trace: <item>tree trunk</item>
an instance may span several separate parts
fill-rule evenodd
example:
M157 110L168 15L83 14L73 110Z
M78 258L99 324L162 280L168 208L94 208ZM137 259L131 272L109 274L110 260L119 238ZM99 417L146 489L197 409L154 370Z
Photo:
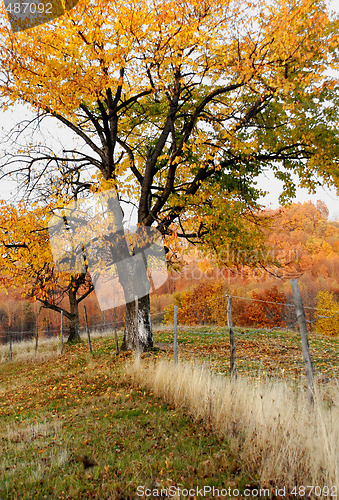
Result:
M69 330L68 343L75 343L80 341L79 326L79 315L78 304L76 298L76 291L70 290L69 292L70 314L71 316L69 320Z
M123 292L126 305L126 316L124 337L121 350L137 350L142 351L153 346L153 342L150 313L149 292L151 288L147 273L147 259L144 252L147 247L147 233L142 226L138 228L135 240L131 241L128 234L124 227L123 212L118 199L114 191L108 190L105 201L107 209L103 223L104 230L100 231L105 235L98 240L94 253L97 260L110 267L114 266ZM136 311L135 296L138 300L138 311Z
M232 379L235 380L237 379L236 356L235 355L235 345L233 325L232 316L232 297L227 294L226 296L227 298L227 317L229 333L230 347L230 374Z
M149 295L147 295L138 299L138 324L136 329L136 307L135 300L126 304L126 310L125 329L123 341L121 349L124 350L135 350L139 349L141 352L148 348L153 348L153 337L150 313L150 304ZM138 334L139 339L136 338Z
M119 280L123 290L126 304L126 313L124 337L121 350L137 350L141 352L148 348L153 347L153 339L150 314L150 307L149 292L151 287L147 274L147 263L143 248L142 241L146 245L147 239L143 240L143 229L140 228L141 233L139 233L140 238L137 247L131 248L127 242L123 221L123 213L120 205L115 196L108 197L108 211L111 215L113 220L112 227L114 229L109 237L105 239L106 246L109 241L111 262L115 263ZM138 311L136 311L135 296L138 300Z

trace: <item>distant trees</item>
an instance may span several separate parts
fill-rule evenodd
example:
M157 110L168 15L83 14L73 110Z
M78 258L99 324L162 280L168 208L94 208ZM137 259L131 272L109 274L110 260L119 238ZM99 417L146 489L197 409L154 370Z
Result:
M319 318L315 324L315 332L334 335L339 333L338 315L331 319L323 319L318 316L326 315L326 310L337 311L338 305L332 292L338 289L339 261L339 222L328 220L328 211L324 202L318 201L315 205L311 202L293 204L288 207L273 211L264 211L261 217L270 216L270 226L263 231L267 234L263 240L264 250L254 248L254 252L261 252L252 257L249 251L246 257L249 263L256 262L257 268L247 265L244 257L244 265L229 269L220 267L225 277L220 280L220 268L218 274L219 280L213 278L213 262L202 256L204 260L203 267L199 262L199 268L212 269L212 273L199 273L202 283L192 280L190 289L175 295L175 304L179 306L178 315L179 321L189 324L209 323L226 324L226 306L223 298L227 289L234 297L241 296L247 300L234 298L232 305L234 324L240 326L284 327L295 323L294 308L287 305L291 295L289 276L300 276L304 304L312 309L306 309L307 318L312 321ZM172 317L171 307L165 317L170 321ZM323 313L316 313L315 308L324 309ZM226 245L223 252L227 254L228 247ZM195 270L191 269L192 277Z
M19 290L11 290L11 293L0 292L0 342L7 342L9 339L9 335L11 335L13 341L20 341L30 339L35 330L36 315L29 300L21 299Z
M280 269L275 270L278 276L284 277L285 272L295 272L307 276L310 281L318 280L322 288L335 287L339 268L339 221L328 220L328 211L326 205L319 200L315 205L311 202L295 203L278 211L271 211L272 223L270 228L267 232L266 245L279 263Z

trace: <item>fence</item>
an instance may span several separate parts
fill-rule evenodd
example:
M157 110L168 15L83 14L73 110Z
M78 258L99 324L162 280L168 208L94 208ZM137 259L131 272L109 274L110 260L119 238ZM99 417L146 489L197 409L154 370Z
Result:
M302 350L308 384L309 399L313 402L313 374L312 361L309 350L307 326L313 324L316 319L308 319L305 310L309 313L318 312L317 318L331 318L339 314L336 310L333 315L323 315L316 308L304 307L300 294L297 280L291 280L294 304L239 296L231 296L226 294L199 302L194 302L194 306L210 304L212 309L218 302L218 310L223 310L224 316L221 315L223 326L227 323L230 345L230 372L233 379L237 379L236 356L236 345L234 336L233 311L237 311L236 317L240 317L238 311L244 309L244 304L263 303L271 313L273 322L277 311L281 317L283 309L285 310L283 316L286 321L286 327L276 326L265 330L292 330L298 325L301 338ZM124 327L124 321L113 316L113 321L107 321L105 315L98 319L94 317L88 319L86 308L84 305L84 315L85 323L80 328L80 337L87 337L90 352L94 353L91 342L91 335L94 331L101 332L113 329L115 335L116 351L118 351L118 340L117 331ZM14 345L25 338L34 339L36 352L38 349L40 333L36 325L35 331L8 331L5 340L9 347L9 356L12 360ZM174 359L177 364L178 358L177 329L178 323L183 324L181 313L185 313L185 309L174 305L173 310L174 338ZM49 328L47 337L51 337L60 341L60 353L63 353L64 337L67 332L63 323L63 314L61 314L60 328ZM208 309L202 311L200 319L196 316L195 321L201 324L208 323ZM164 319L166 311L161 311L151 315L153 322L159 318ZM170 315L166 319L169 321Z

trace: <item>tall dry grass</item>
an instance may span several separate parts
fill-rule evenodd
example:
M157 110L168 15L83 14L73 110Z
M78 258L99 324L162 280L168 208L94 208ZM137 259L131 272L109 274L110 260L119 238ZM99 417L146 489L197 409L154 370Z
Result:
M40 336L38 342L38 348L36 351L36 342L35 338L18 342L12 342L12 361L21 362L43 362L60 354L61 345L59 336L49 337ZM0 344L0 364L10 362L10 348L9 343L5 344ZM114 335L111 329L104 330L106 331L96 330L92 330L90 334L92 338L112 338ZM87 342L87 336L84 332L80 335L83 341ZM121 341L122 331L118 329L119 342ZM67 335L64 338L64 346L67 342Z
M221 433L229 440L231 452L236 454L242 467L263 487L274 486L292 488L299 485L338 486L339 430L339 408L338 387L333 388L332 399L333 403L330 408L325 408L320 402L313 408L309 405L303 390L294 390L281 382L255 381L240 379L235 382L220 376L211 374L206 368L185 364L175 366L172 362L161 361L155 365L146 365L139 361L133 365L127 365L125 376L129 382L148 389L168 402L185 408L194 418L211 424L216 432Z
M38 348L36 351L36 344L35 339L18 342L13 342L12 347L12 361L21 362L43 362L57 355L59 350L59 340L57 337L45 338L39 338ZM0 344L0 364L5 363L10 361L10 355L9 344Z

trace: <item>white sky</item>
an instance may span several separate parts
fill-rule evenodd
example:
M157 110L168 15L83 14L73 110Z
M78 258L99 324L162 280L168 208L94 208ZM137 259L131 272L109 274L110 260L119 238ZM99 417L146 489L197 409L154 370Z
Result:
M339 198L336 194L335 190L322 187L319 187L315 194L309 194L307 189L297 188L296 197L294 201L299 202L303 202L309 200L316 201L320 199L325 202L329 210L329 217L332 219L339 219ZM261 200L263 204L271 208L277 208L279 205L278 198L282 190L282 183L273 177L273 174L268 173L266 176L262 175L259 179L258 186L269 193ZM1 118L2 137L4 131L9 131L10 124L23 119L23 107L19 106L12 111L3 112L0 114ZM16 183L0 180L0 198L7 199L14 195L16 190ZM339 0L331 0L331 6L335 11L339 13ZM69 133L61 135L64 143L65 136L69 137ZM4 146L0 145L0 151Z

